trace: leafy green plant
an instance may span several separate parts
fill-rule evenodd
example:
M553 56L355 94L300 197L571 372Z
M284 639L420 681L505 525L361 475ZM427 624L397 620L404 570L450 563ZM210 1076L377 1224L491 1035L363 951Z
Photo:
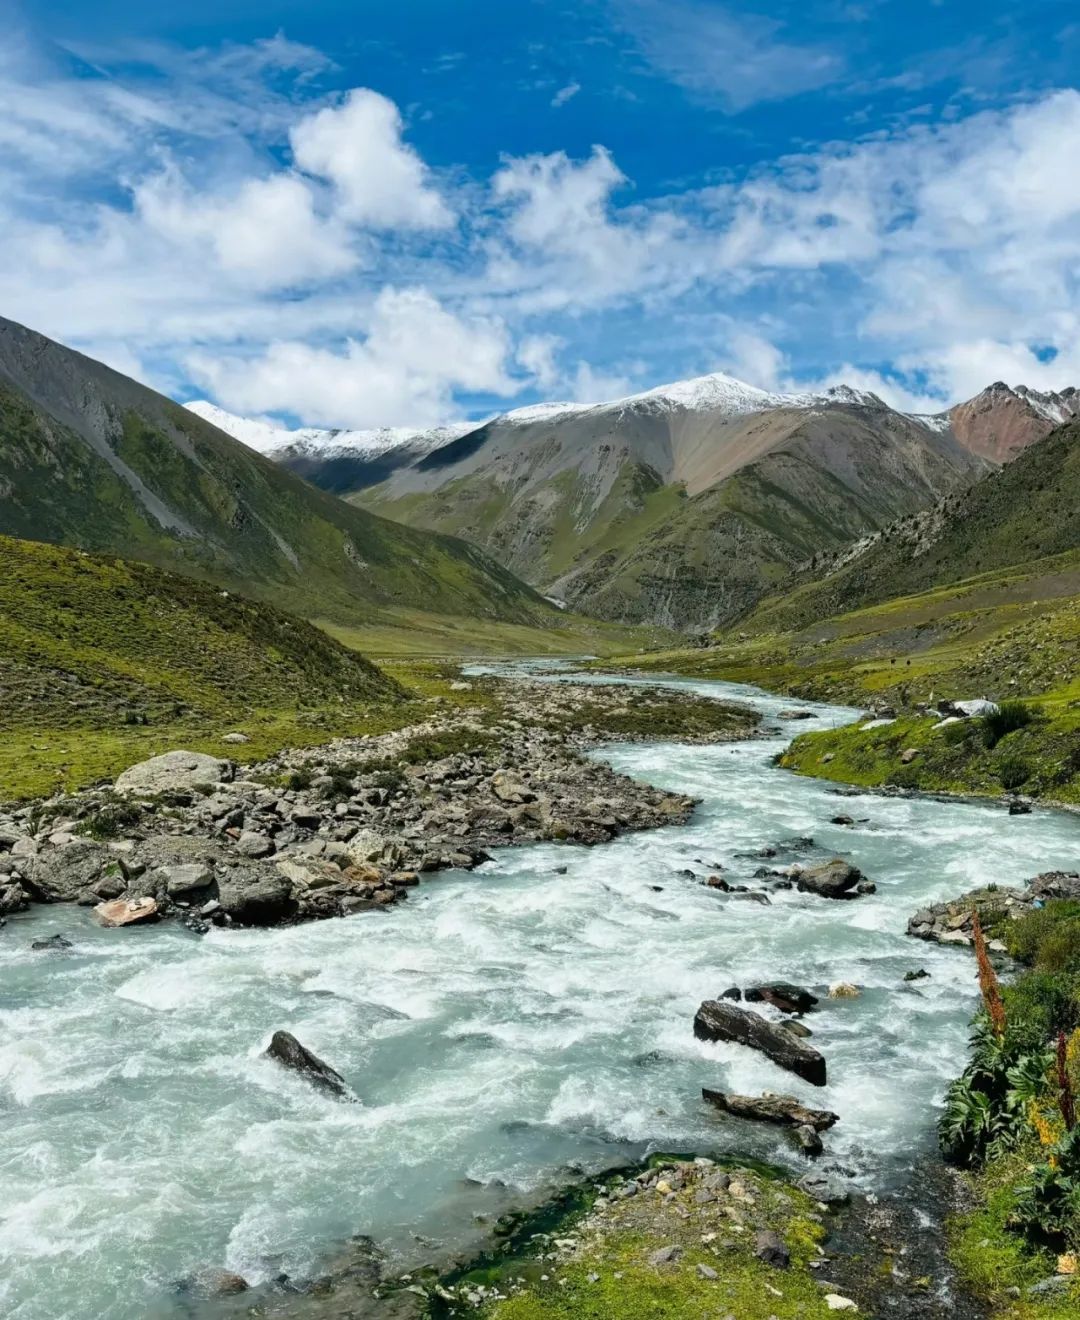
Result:
M996 711L992 711L982 718L983 739L986 746L992 749L1007 735L1030 724L1035 717L1031 709L1024 701L1014 700L1001 703Z
M1054 1243L1077 1242L1080 1238L1080 1126L1075 1126L1048 1150L1048 1158L1034 1167L1029 1181L1018 1188L1014 1217L1016 1225L1031 1236Z

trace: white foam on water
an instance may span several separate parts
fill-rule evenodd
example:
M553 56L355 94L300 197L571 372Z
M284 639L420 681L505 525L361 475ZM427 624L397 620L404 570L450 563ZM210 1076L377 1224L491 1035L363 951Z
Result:
M117 1320L164 1314L168 1283L202 1267L225 1266L255 1280L318 1269L321 1255L357 1231L393 1243L418 1232L451 1244L485 1197L463 1177L533 1189L573 1163L595 1168L655 1148L736 1149L801 1166L782 1133L724 1120L701 1102L701 1086L749 1092L784 1090L842 1115L826 1146L873 1184L927 1136L946 1081L958 1069L977 988L972 960L962 951L918 944L903 935L908 916L920 905L986 881L1017 883L1041 870L1075 865L1080 819L1046 811L1015 819L988 805L835 795L827 784L786 774L769 764L781 738L720 747L616 746L601 753L627 773L704 799L689 825L630 835L593 850L549 844L503 852L476 874L433 877L390 913L270 931L212 932L201 940L174 926L105 933L83 909L49 908L11 919L0 946L0 1097L6 1132L0 1155L0 1312L24 1320L79 1314ZM701 999L762 979L792 979L823 996L808 1022L829 1065L829 1086L813 1089L749 1050L695 1040L691 1021ZM763 845L812 834L815 856L846 855L878 884L878 893L847 904L781 891L768 907L727 897L679 874L722 866L729 879L750 884ZM360 1103L339 1104L261 1056L272 1031L286 1028L344 1075ZM702 693L753 699L771 718L786 702L727 684L676 682ZM64 959L27 955L30 940L59 930L76 944ZM843 979L863 988L857 1000L826 1000L826 986ZM845 720L849 712L818 707L799 730ZM839 812L869 819L852 829L827 823ZM905 985L903 972L919 966L931 978Z

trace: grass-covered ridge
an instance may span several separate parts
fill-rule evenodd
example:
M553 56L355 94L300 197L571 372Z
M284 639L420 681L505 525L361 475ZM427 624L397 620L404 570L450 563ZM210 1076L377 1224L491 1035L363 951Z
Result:
M0 797L27 795L111 774L141 756L187 744L223 754L222 735L236 729L249 735L252 755L296 737L305 742L329 736L326 729L343 730L363 712L366 718L391 718L404 699L403 688L364 658L305 621L211 585L137 563L0 536Z
M320 491L173 402L98 363L0 317L0 533L142 560L266 600L299 614L354 624L388 607L415 608L488 620L543 625L556 614L548 603L483 552L462 541L389 522Z

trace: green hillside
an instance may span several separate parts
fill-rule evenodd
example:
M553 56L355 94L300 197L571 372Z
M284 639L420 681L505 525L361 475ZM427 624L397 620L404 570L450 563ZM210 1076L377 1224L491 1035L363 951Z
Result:
M305 621L215 587L141 564L0 536L0 798L110 774L140 757L184 745L224 754L257 755L292 741L313 742L373 721L398 721L405 695L401 687L364 658ZM231 731L242 731L251 741L233 749L221 739Z
M384 607L406 607L493 620L545 624L557 617L550 605L483 552L454 538L401 526L347 504L311 486L160 395L98 363L11 322L0 320L0 533L119 555L218 583L302 614L351 623L376 616Z
M946 498L932 510L900 520L868 540L861 554L842 554L837 562L822 557L775 598L764 602L738 625L744 632L782 632L822 618L993 572L1015 568L1080 548L1080 422L1070 422L1028 448L1007 466L983 478L965 491Z

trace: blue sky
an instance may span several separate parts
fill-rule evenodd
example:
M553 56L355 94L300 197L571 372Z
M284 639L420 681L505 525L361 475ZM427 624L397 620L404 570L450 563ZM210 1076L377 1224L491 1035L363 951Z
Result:
M1054 0L1024 11L996 0L869 0L747 4L676 0L487 3L192 0L183 6L138 5L120 0L41 0L0 13L8 35L0 61L0 311L99 356L182 399L209 395L229 410L321 425L421 425L549 398L597 399L720 368L771 389L848 380L909 408L939 408L999 378L1047 389L1080 381L1080 15Z

